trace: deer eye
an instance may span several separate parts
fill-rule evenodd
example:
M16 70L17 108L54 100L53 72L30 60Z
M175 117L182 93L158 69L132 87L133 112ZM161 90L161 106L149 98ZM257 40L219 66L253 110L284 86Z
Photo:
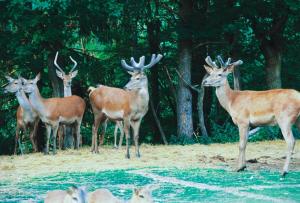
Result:
M139 195L140 198L144 198L144 196L143 195Z
M77 201L78 200L77 197L73 197L72 199Z
M223 74L219 74L217 75L221 77L222 75Z

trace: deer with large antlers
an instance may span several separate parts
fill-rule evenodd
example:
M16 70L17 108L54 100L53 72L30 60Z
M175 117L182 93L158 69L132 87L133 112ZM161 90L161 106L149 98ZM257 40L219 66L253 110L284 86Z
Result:
M126 157L130 158L129 148L130 134L129 135L130 125L133 129L133 134L135 146L135 153L137 157L140 157L139 147L138 143L140 126L142 118L144 117L148 110L149 97L148 86L148 80L144 70L150 68L160 61L162 57L159 53L157 57L154 53L149 64L145 66L145 56L140 57L138 64L131 56L131 65L128 65L123 59L121 62L123 68L127 70L131 77L130 81L126 84L125 89L110 87L102 85L92 90L89 96L94 115L94 121L92 139L92 152L98 153L97 132L100 124L105 122L107 119L120 121L124 121L124 130L126 137Z
M63 70L58 64L57 61L58 53L57 51L55 57L54 62L55 67L56 65L56 75L63 81L64 89L64 97L70 96L72 95L72 91L71 87L72 83L72 79L75 78L79 71L74 69L77 67L77 63L70 55L70 60L75 64L67 75ZM68 132L72 134L72 130L67 130L66 126L65 125L61 125L58 130L59 148L59 149L63 149L62 148L64 137ZM75 138L74 140L76 140Z
M19 134L21 129L22 129L25 135L28 129L29 129L30 138L34 152L37 152L36 134L37 126L38 128L39 119L38 115L33 108L31 104L25 94L22 88L22 83L21 78L15 79L8 76L6 76L6 80L7 79L9 83L8 84L5 88L5 92L7 92L14 93L20 105L17 110L17 121L16 130L15 141L14 154L17 154L17 150L18 142L22 154L22 149L20 145L21 143L19 139Z
M300 121L299 117L300 113L300 94L298 91L291 89L276 89L264 91L236 91L231 89L228 83L227 78L228 74L232 73L234 67L242 64L241 60L231 63L230 57L225 63L220 56L217 57L221 67L220 69L214 61L208 56L205 60L209 66L205 65L204 66L209 76L205 78L202 83L205 86L211 86L216 87L216 95L221 105L230 115L234 123L238 126L240 139L239 144L239 154L237 171L243 171L246 167L245 151L248 137L249 126L278 125L288 146L286 158L282 174L284 176L288 173L289 165L294 148L295 140L291 128L294 123L300 131Z
M53 136L53 154L57 153L56 152L56 141L57 131L60 124L72 124L75 131L77 140L75 148L79 149L80 137L80 128L82 120L86 105L84 100L78 96L72 96L61 98L52 98L46 99L41 96L38 88L37 83L40 79L40 73L34 79L30 80L23 79L23 88L25 92L29 94L29 100L33 108L37 113L42 121L45 123L47 131L47 139L45 153L48 154L49 152L49 143L51 131Z

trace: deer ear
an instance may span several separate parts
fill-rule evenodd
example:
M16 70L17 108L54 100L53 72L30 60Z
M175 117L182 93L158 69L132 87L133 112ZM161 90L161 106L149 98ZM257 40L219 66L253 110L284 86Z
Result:
M224 72L228 72L229 73L233 72L235 66L233 65L229 65L228 67L224 69Z
M6 79L10 82L12 82L14 79L13 78L9 76L5 76Z
M41 75L42 74L38 73L34 80L35 80L35 82L39 81L41 79Z
M207 72L207 73L211 74L213 72L213 68L209 66L205 65L204 66L204 67Z
M75 76L78 74L78 70L74 70L76 71L71 72L71 78L77 77Z
M130 71L128 71L126 72L132 76L134 75L134 72Z
M135 195L139 195L140 189L136 188L134 188L133 191Z
M56 74L59 78L63 79L63 73L61 71L57 70L56 69Z

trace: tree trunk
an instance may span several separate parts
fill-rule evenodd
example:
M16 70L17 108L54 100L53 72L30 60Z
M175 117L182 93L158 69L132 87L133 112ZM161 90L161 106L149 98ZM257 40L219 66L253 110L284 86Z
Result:
M203 102L204 96L205 90L204 92L204 87L201 87L201 88L198 93L197 102L198 117L199 121L199 126L201 131L201 135L206 138L208 138L208 134L205 126L205 121L203 107Z
M191 84L191 73L192 51L192 39L191 32L189 32L193 8L192 0L180 0L180 12L181 20L179 28L179 73L187 83ZM186 86L182 80L178 80L177 101L177 114L178 136L182 136L188 140L192 140L194 130L193 130L192 107L192 95L189 88Z
M263 42L261 46L262 51L264 55L266 63L265 67L266 73L266 79L268 88L271 89L281 88L282 87L281 78L281 72L282 56L281 52L276 47L272 46L270 42Z
M179 80L177 95L177 112L178 136L184 136L191 139L193 135L193 130L192 109L192 95L189 88L187 87L186 86L182 80ZM189 41L183 41L185 42L181 42L180 46L179 63L179 72L181 76L182 74L183 79L189 83L191 82L191 42Z

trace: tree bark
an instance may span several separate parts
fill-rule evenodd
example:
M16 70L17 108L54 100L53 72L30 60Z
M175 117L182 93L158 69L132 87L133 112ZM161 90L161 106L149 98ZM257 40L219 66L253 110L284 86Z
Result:
M266 63L265 67L266 73L266 79L268 88L271 89L281 88L282 87L281 76L281 69L282 59L282 55L279 49L271 45L270 42L263 42L261 45L261 49L264 55ZM277 42L272 42L275 43Z
M191 32L189 32L193 8L192 0L180 0L180 12L181 20L179 28L179 73L187 83L191 84L191 73L192 51L192 39ZM178 128L177 130L178 136L183 136L185 139L192 140L194 130L193 130L192 107L192 95L190 89L186 86L182 80L178 80L177 101L177 122Z

